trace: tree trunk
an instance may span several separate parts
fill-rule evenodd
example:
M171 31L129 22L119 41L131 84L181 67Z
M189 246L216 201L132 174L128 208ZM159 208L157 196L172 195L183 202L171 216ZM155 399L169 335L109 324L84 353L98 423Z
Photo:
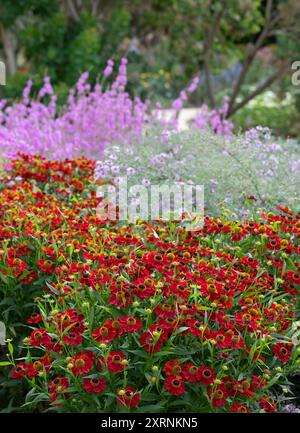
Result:
M286 62L276 71L267 79L252 92L248 95L239 103L234 106L232 106L230 111L227 113L226 118L228 118L246 105L249 101L253 99L257 96L262 93L269 87L277 80L284 75L284 73L288 71L290 67L290 62Z
M15 74L17 70L16 53L16 46L13 33L11 31L7 30L1 24L1 36L3 44L5 56L5 60L6 68L8 75L13 75Z

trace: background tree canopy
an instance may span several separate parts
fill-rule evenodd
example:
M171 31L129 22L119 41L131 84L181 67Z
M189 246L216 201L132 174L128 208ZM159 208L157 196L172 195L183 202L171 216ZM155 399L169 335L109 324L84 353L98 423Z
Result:
M204 102L213 107L218 107L226 94L229 98L229 117L233 117L236 124L243 127L259 124L271 126L282 135L299 135L300 92L298 87L291 85L292 62L300 59L300 2L296 0L147 0L37 0L0 0L0 58L5 61L8 77L7 86L0 88L1 96L8 98L18 98L27 80L31 77L38 89L44 76L49 75L62 102L68 93L68 88L74 84L82 72L88 70L92 83L99 79L107 60L111 57L117 64L122 55L129 59L129 90L133 94L161 101L166 104L177 96L195 75L200 75L200 87L189 103L196 106Z

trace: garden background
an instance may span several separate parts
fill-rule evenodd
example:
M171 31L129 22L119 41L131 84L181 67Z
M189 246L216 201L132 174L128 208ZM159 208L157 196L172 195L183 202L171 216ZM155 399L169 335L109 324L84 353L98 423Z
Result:
M265 412L299 411L299 279L300 97L299 69L300 51L300 4L298 0L13 0L0 0L0 59L6 67L6 86L0 86L0 312L6 327L6 345L1 346L0 405L3 412L33 411L84 412L130 411ZM120 176L128 176L134 184L205 185L205 223L198 234L185 232L177 221L140 221L133 225L96 219L97 187L115 183ZM193 118L182 127L181 117L187 107Z

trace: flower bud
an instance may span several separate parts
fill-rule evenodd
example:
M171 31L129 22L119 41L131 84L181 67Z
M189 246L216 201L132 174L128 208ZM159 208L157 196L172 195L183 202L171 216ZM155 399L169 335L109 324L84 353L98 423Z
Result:
M50 314L53 316L55 316L60 312L56 309L54 310L52 310Z

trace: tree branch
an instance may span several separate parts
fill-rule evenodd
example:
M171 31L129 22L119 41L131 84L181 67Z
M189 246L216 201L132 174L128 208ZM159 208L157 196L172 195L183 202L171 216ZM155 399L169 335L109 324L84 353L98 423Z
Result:
M279 18L275 17L272 21L272 14L273 0L267 0L265 12L265 26L253 47L248 54L242 69L234 86L232 94L229 101L229 105L227 117L231 115L237 97L240 92L242 86L244 82L248 72L255 58L257 53L261 47L264 41L270 34L274 27L278 22Z
M210 27L206 37L204 39L204 68L206 87L210 104L214 109L215 105L215 100L212 87L211 78L210 61L209 63L211 50L214 38L217 33L218 32L221 20L226 9L226 5L229 0L224 0L224 4L222 9L217 13Z
M97 16L98 14L98 9L100 1L101 0L92 0L92 14L93 16Z
M281 67L281 68L276 71L266 80L247 96L239 103L235 105L227 115L226 118L230 117L240 109L246 105L249 101L253 99L260 94L265 90L285 73L290 67L290 62L285 62Z
M80 21L80 17L75 5L72 0L66 0L67 6L71 16L72 17L74 21L78 22Z
M16 73L17 69L16 52L16 48L15 44L13 40L13 35L8 29L7 31L1 23L0 25L1 39L2 39L5 56L6 59L7 71L9 75L13 75Z

